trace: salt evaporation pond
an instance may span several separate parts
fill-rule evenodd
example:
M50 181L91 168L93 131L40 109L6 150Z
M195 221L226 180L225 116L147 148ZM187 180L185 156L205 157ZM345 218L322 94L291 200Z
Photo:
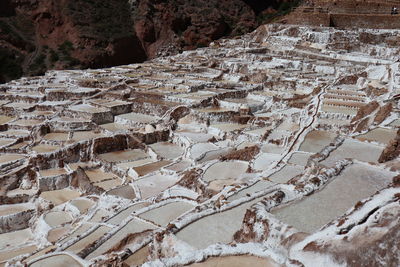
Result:
M277 183L285 183L289 181L292 178L300 174L304 171L304 167L303 166L295 165L285 165L284 167L267 178L270 180Z
M118 151L106 153L98 155L98 157L102 160L113 163L121 162L126 161L133 161L145 158L149 157L148 156L146 152L142 150L138 149L131 149L133 150Z
M331 132L315 130L309 133L308 133L300 147L299 151L300 150L302 151L315 153L319 152L333 141L336 136L336 134Z
M135 185L139 188L141 195L142 199L144 199L155 196L174 184L178 181L177 178L178 177L162 175L158 173L155 174L147 177L143 178L132 183Z
M164 142L160 143L156 143L149 146L160 156L166 159L170 159L171 160L176 158L182 155L184 151L181 147L175 144L167 142Z
M269 258L262 258L254 256L248 255L242 255L238 256L230 256L212 257L200 263L195 263L186 266L195 267L277 267L282 266Z
M31 245L29 246L28 246L11 250L7 251L4 251L0 252L0 265L1 267L6 266L6 261L20 255L27 254L34 252L36 249L37 251L37 246L35 245Z
M203 249L215 243L228 243L232 241L234 233L240 229L246 210L252 205L263 198L259 198L226 211L204 217L190 224L177 233L177 237L187 243L191 246L198 249Z
M24 244L34 239L32 232L30 229L22 229L24 230L20 230L6 233L0 234L0 250L1 250L9 248L14 247L18 245Z
M361 141L371 141L383 144L387 144L396 137L397 133L397 131L392 129L381 128L377 128L368 132L368 133L357 136L357 139Z
M254 163L253 168L258 171L263 171L267 169L274 163L281 159L281 155L277 154L269 153L261 153L254 161Z
M115 215L108 220L107 223L110 224L118 225L119 224L125 219L133 212L148 206L150 204L146 202L144 202L140 203L134 204L120 211Z
M134 218L123 227L95 250L87 256L87 260L104 254L112 248L117 245L125 238L130 235L135 233L139 233L148 230L152 230L156 228L152 225L148 223L144 222L141 221L136 218Z
M66 254L59 254L61 255L57 255L46 257L42 259L36 261L28 265L30 267L41 267L47 266L68 267L83 267L83 265L81 264L76 260L72 257Z
M226 199L229 201L231 201L239 199L243 197L249 196L254 193L259 191L264 190L274 185L274 183L267 181L262 180L260 181L259 181L253 185L234 194Z
M194 208L194 205L190 204L191 203L180 201L176 201L178 202L173 202L146 212L139 215L142 218L153 222L161 226L167 226L168 223L174 220L184 213Z
M94 231L88 235L73 244L66 249L66 251L75 252L73 253L78 253L86 247L94 242L110 231L113 228L111 228L107 226L100 226Z
M226 162L218 162L209 167L205 172L203 176L203 180L207 182L210 182L216 180L223 180L234 179L232 180L238 179L241 175L245 173L248 167L248 163L247 162L237 161L228 161Z
M379 190L387 186L392 180L392 178L395 174L391 172L372 167L366 164L354 164L349 166L338 176L331 181L324 189L313 194L296 203L292 203L291 205L271 211L277 218L303 232L312 233L339 216L343 214L352 207L359 201L370 196Z
M346 139L341 146L339 146L335 151L331 152L328 158L321 162L323 164L330 167L332 166L339 160L347 158L351 158L366 162L377 162L384 148L385 147L373 144L359 141L354 139Z
M46 214L44 217L45 222L51 227L56 227L61 225L72 221L72 217L68 213L61 211L54 211Z
M58 205L68 201L79 197L80 196L80 192L76 190L73 190L66 188L65 189L49 191L42 192L40 196L40 197L45 199L51 202L55 205Z
M307 166L305 165L307 164L309 157L313 154L305 152L301 152L297 151L298 152L293 153L291 157L288 162L289 163L303 166Z

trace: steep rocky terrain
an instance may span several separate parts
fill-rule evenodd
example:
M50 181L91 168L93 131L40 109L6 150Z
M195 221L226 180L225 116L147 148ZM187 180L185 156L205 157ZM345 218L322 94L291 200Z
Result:
M166 1L152 0L109 0L105 1L79 0L2 0L0 4L0 70L0 83L25 75L34 75L43 74L47 69L88 68L104 67L139 62L160 55L165 55L208 45L211 41L226 36L240 35L255 29L263 19L271 17L264 15L290 8L288 2L299 2L297 1L215 0L170 0Z

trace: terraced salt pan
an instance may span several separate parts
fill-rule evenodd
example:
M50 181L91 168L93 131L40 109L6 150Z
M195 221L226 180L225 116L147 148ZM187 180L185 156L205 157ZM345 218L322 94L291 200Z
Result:
M228 180L230 179L235 180L240 178L240 176L247 172L248 164L247 162L239 161L227 161L225 162L218 162L210 166L205 172L203 176L203 180L207 182L211 182L215 180Z
M19 130L9 129L9 130L1 132L0 131L0 136L13 138L14 137L21 138L25 138L29 136L30 134L30 132L26 130Z
M131 168L133 168L145 165L152 163L157 162L155 159L151 158L146 158L144 159L136 160L136 161L120 163L116 164L119 168L126 170L128 170Z
M150 204L146 202L142 202L140 203L134 204L120 211L114 216L110 218L107 222L107 223L111 224L118 225L124 220L133 212L148 206Z
M15 125L16 126L24 126L29 127L37 125L42 123L44 121L40 120L32 120L34 119L28 120L24 119L20 119L20 120L15 121L9 124L11 126Z
M58 205L78 197L80 196L80 192L76 190L66 188L64 189L51 191L41 192L40 197L47 200L51 202L55 205Z
M105 135L101 133L96 133L92 131L78 131L73 133L72 139L74 142L78 142L86 140L88 140L100 137L104 137Z
M244 255L240 256L230 256L216 257L212 257L204 261L205 262L191 264L185 266L196 267L277 267L282 266L269 258L262 258L254 256Z
M83 199L75 199L70 202L70 204L76 207L77 207L81 214L85 214L95 203L91 200L82 198Z
M285 183L289 181L292 178L300 174L304 171L304 167L303 166L295 165L285 165L282 169L268 177L271 181L278 183Z
M119 123L106 123L108 124L104 124L100 125L100 128L102 128L106 130L107 131L115 133L115 132L126 131L132 128L131 126L125 124Z
M183 154L184 150L179 146L175 144L167 142L159 142L161 143L156 143L149 146L158 154L158 155L166 159L170 159L171 160L179 157Z
M34 238L33 234L29 228L12 232L0 234L0 250L8 249L13 247L20 246L34 239Z
M233 201L241 198L246 196L250 196L254 193L259 191L264 190L274 185L274 183L267 181L262 180L260 181L259 181L253 185L234 194L226 199L229 201Z
M108 217L113 214L109 211L101 208L99 209L97 209L93 215L89 220L89 222L94 223L99 223L104 221L104 219L108 218Z
M7 116L1 115L0 116L0 125L2 125L14 120L15 118Z
M79 167L84 168L82 169L92 168L96 166L94 163L88 162L79 162L75 163L70 163L68 164L68 168L72 170L72 171L76 171Z
M99 182L95 183L94 184L94 185L99 187L107 191L111 189L119 186L122 185L123 182L122 179L118 178L114 179Z
M51 252L50 251L55 249L57 247L55 245L49 246L48 246L42 249L28 257L22 262L27 263L40 257L47 253Z
M278 126L277 130L279 131L283 131L294 132L298 130L299 130L299 124L291 121L289 120L285 120Z
M126 186L119 186L108 191L107 193L108 195L112 195L128 199L132 199L136 198L136 194L133 188L129 185L124 185Z
M47 266L68 267L82 267L84 266L72 257L66 254L61 254L57 255L54 255L40 259L36 261L31 262L28 267L40 267Z
M3 154L1 155L0 156L0 164L16 161L20 160L24 158L25 158L25 156L20 154Z
M164 168L167 170L175 171L176 172L180 172L185 170L191 166L191 162L186 160L183 160L176 163L170 165Z
M111 173L105 172L102 169L98 168L100 169L86 170L85 172L88 177L90 181L94 183L112 179L120 178L119 177Z
M273 144L268 143L261 146L261 152L268 153L277 154L281 154L285 151L285 147L281 146L280 146Z
M335 113L347 115L351 115L353 116L357 114L358 110L358 108L349 108L337 106L335 106L323 104L322 107L322 111L326 112L327 113Z
M134 149L132 150L128 150L112 152L97 155L101 160L113 163L116 163L126 161L135 161L140 159L144 159L150 156L144 151L139 149Z
M193 132L183 131L179 131L174 133L176 134L174 135L181 136L187 138L193 143L204 143L211 139L213 136L212 134Z
M88 235L76 242L72 245L65 249L67 251L78 253L84 249L84 248L100 238L111 230L112 228L105 226L102 225Z
M395 120L389 124L389 126L394 127L400 127L400 119L397 119Z
M15 110L28 110L36 106L36 103L32 103L18 102L14 102L4 105L4 107L11 108Z
M173 162L171 161L160 161L152 163L151 163L144 165L143 165L136 167L133 168L137 173L139 177L142 176L143 176L156 171L163 167Z
M385 187L390 183L394 173L369 166L365 164L353 164L346 168L340 175L335 178L322 190L304 198L303 200L285 207L271 211L277 218L301 231L311 233L319 229L323 226L344 213L359 201L370 196L379 190Z
M116 245L117 245L126 237L131 234L143 232L143 231L157 229L154 225L141 221L135 218L133 218L133 219L112 236L100 246L90 254L87 257L87 259L91 259L98 256L103 255L109 250Z
M90 120L85 118L79 117L60 117L58 118L52 119L62 123L82 123L87 122L85 123L90 123Z
M253 169L258 171L262 171L267 169L271 167L271 165L281 159L281 155L277 154L269 153L261 153L254 161Z
M69 133L60 133L54 132L56 133L49 133L44 136L43 139L47 140L63 142L68 140Z
M31 203L22 203L18 204L14 204L2 205L0 207L0 216L4 216L12 214L19 213L25 211L30 210L34 208Z
M241 205L229 210L204 217L188 225L176 234L177 237L196 249L203 249L215 243L228 243L232 241L234 233L240 229L246 210L252 205L263 198L259 198L247 203Z
M205 153L213 150L217 150L218 148L219 147L212 143L198 143L193 145L192 145L189 150L189 154L191 159L195 160L200 159L200 157L204 155Z
M361 161L368 162L377 162L384 148L383 146L368 143L359 141L354 139L346 139L341 146L340 145L337 149L330 153L329 157L323 161L321 163L327 166L333 166L336 161L347 158L353 158Z
M393 129L380 128L376 128L368 132L368 133L357 136L357 139L361 141L370 141L377 142L383 144L387 144L397 136L397 131Z
M37 246L35 245L29 245L31 246L21 247L23 248L13 249L8 251L4 251L0 252L0 266L5 266L5 263L6 261L18 256L26 254L29 254L33 252L37 249Z
M40 176L43 177L49 177L62 175L67 174L67 173L66 169L62 168L59 168L55 169L51 169L43 170L39 171Z
M61 147L62 146L50 145L44 144L40 144L40 145L33 146L31 150L36 152L39 153L48 153L56 151L60 149Z
M226 147L225 144L223 144L215 150L211 150L204 153L203 156L200 157L195 160L199 163L201 163L217 159L224 155L229 153L233 151L234 150L233 147Z
M45 222L52 228L57 227L72 221L72 216L67 213L63 211L54 211L47 213L44 217Z
M302 166L306 166L307 163L309 158L312 154L311 153L301 152L294 152L290 158L288 162L289 163L298 165Z
M155 116L138 113L128 113L126 114L115 116L115 121L116 123L127 124L137 125L144 124L148 124L157 122L160 118Z
M144 199L155 196L174 184L178 181L178 178L173 176L168 176L159 174L155 174L147 177L145 177L132 183L133 185L138 187L140 191L141 197L143 199Z
M95 114L96 113L104 113L109 111L109 109L103 107L97 107L87 104L81 104L79 105L71 106L69 109L72 111L79 112Z
M34 196L38 191L39 190L34 188L30 189L25 189L18 188L11 190L7 191L7 196L10 197L14 197L18 195L25 195Z
M252 130L244 131L244 133L252 135L261 136L265 134L268 129L269 131L270 127L263 127L256 129Z
M15 139L1 138L0 139L0 147L8 146L14 143L15 142L17 141Z
M140 266L147 261L148 257L149 256L150 256L149 248L146 246L137 251L125 260L124 263L128 264L130 266Z
M230 132L243 129L247 127L249 125L244 124L228 123L221 123L219 124L214 124L210 125L211 128L215 128L221 131L226 132Z
M111 108L113 111L113 108L120 108L125 110L129 110L132 103L130 102L123 101L119 100L115 100L99 99L95 99L97 100L92 100L91 103L97 105L102 106L107 108Z
M174 220L184 213L195 207L191 204L187 202L178 201L176 202L172 202L158 208L153 209L144 213L140 214L139 217L153 222L161 226L167 226L170 222Z
M332 142L336 136L336 134L331 132L315 130L311 131L313 132L308 133L304 140L299 149L301 151L316 153L320 152L320 151Z
M25 147L29 145L29 141L24 141L19 143L18 143L12 146L8 147L10 149L20 149Z
M71 229L71 226L67 224L67 225L51 229L48 233L47 236L47 240L52 243L56 242L57 241L62 237L69 233Z
M259 101L247 98L240 98L236 99L232 98L227 98L229 99L224 99L224 100L220 102L221 106L223 107L225 106L229 108L230 107L234 107L237 109L238 109L243 105L245 105L249 107L252 112L254 112L258 110L259 109L261 109L264 104L264 102Z
M82 223L79 227L72 231L70 231L70 233L66 238L62 239L63 240L59 243L63 244L81 235L90 229L93 225L89 223Z

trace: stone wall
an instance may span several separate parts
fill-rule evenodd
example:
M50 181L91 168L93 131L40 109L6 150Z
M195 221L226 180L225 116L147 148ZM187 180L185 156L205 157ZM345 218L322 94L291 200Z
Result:
M327 13L308 13L296 12L290 15L289 16L287 22L289 24L303 25L314 26L321 26L328 27L330 24L330 15Z
M396 29L400 28L400 16L385 15L379 14L362 15L342 14L330 14L330 19L331 21L330 26L342 28L367 28L390 29Z

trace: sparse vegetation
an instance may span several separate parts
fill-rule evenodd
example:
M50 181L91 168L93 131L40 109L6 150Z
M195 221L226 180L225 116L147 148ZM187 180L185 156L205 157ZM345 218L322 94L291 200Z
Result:
M130 7L127 1L116 0L108 1L80 0L69 1L66 12L71 16L75 23L87 37L90 37L100 41L110 40L131 35L133 31L131 16L130 11Z
M276 12L268 13L260 13L257 17L257 21L259 24L263 24L272 22L278 18L286 15L290 13L292 9L298 6L303 1L299 0L295 0L295 1L282 2L276 10Z
M14 55L7 50L0 48L0 82L4 82L10 80L18 78L22 75L22 67L21 69L22 56L16 57L18 56Z

